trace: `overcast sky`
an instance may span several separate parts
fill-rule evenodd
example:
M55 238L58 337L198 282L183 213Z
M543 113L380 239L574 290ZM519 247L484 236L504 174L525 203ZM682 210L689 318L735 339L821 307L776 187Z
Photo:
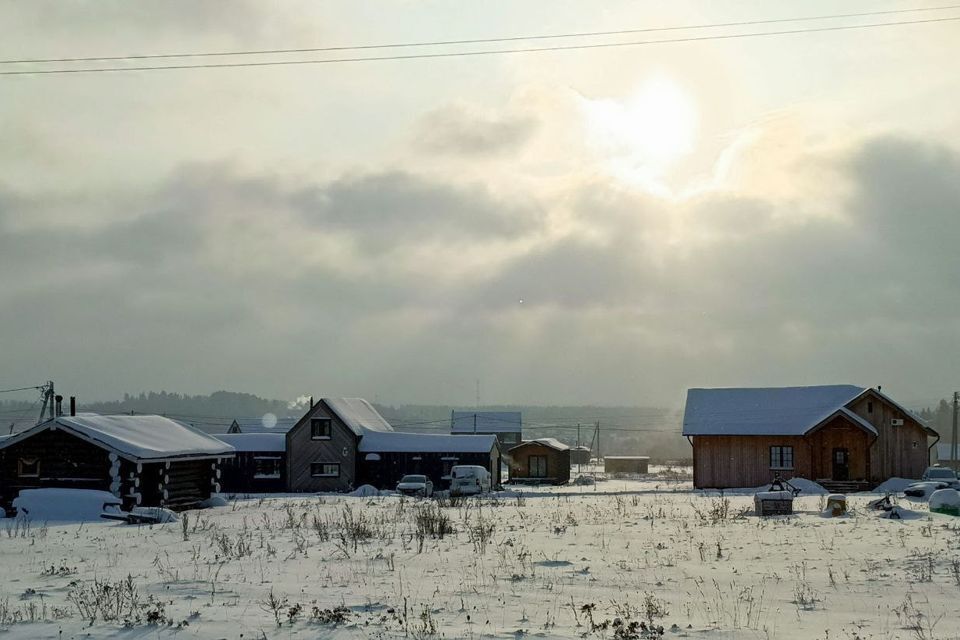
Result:
M960 384L960 73L960 21L865 30L546 53L287 67L0 77L0 388L55 379L59 389L93 401L148 389L198 393L228 389L275 397L357 395L385 402L472 404L478 379L483 403L680 405L688 386L879 384L903 400L945 396ZM664 3L569 1L397 2L23 2L0 3L0 57L5 59L347 45L626 29L930 6L936 3L705 0ZM863 18L829 24L921 19L958 13L944 11ZM826 25L819 23L742 27L745 32ZM696 34L670 32L620 37L630 41Z

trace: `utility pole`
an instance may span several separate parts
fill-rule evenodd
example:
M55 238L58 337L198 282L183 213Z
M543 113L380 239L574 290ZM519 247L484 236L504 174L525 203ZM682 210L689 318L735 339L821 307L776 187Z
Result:
M598 463L602 458L601 447L600 426L600 422L599 419L596 423L596 428L597 451Z
M480 380L476 378L476 409L479 410L480 406Z
M957 463L958 455L958 412L960 412L960 392L954 392L953 405L952 435L951 446L951 468L957 469L958 465Z
M44 418L49 404L49 411L50 419L56 418L55 407L55 400L54 381L49 381L40 388L43 396L43 404L40 415L38 419L37 424L44 422Z

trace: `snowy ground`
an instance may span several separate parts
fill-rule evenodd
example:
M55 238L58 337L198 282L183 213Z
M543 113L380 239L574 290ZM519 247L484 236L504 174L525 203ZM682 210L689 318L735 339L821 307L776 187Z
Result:
M420 638L632 638L613 622L649 620L666 628L666 638L960 638L960 519L929 513L923 503L899 500L918 515L902 521L881 519L864 508L871 495L851 496L852 514L843 518L821 518L822 496L799 497L796 516L760 519L752 515L752 496L694 493L687 480L611 480L587 487L525 488L457 504L387 497L304 496L241 500L220 508L188 513L183 522L144 528L113 523L51 524L0 519L0 638ZM436 535L444 517L455 532Z

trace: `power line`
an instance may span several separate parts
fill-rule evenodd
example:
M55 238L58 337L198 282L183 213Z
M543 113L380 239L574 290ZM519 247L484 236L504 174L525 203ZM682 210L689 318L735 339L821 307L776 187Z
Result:
M52 63L189 58L317 53L348 51L476 44L487 44L522 41L605 36L729 27L839 19L910 13L950 10L960 8L958 4L942 6L840 14L827 14L812 16L766 19L627 29L604 31L578 32L451 40L407 42L317 47L266 49L258 50L238 50L211 52L196 52L77 57L18 59L0 60L0 64L41 64Z
M774 31L696 36L669 39L622 42L610 42L522 48L428 53L401 55L317 59L282 60L171 65L113 67L70 69L48 69L0 71L0 76L80 74L134 71L161 71L170 70L289 66L426 59L431 59L526 53L627 47L760 37L856 30L885 27L950 22L960 20L960 16L916 20L819 27Z
M37 386L33 386L20 388L0 390L0 393L7 393L23 391L32 390L37 390L42 388L42 386L38 385Z

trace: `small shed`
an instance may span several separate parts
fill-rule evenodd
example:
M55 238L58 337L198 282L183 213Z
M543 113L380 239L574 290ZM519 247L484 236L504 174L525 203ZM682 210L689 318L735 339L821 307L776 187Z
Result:
M286 440L285 433L241 433L216 434L214 437L232 446L236 452L235 457L224 461L222 471L221 490L226 493L260 493L281 492L286 490Z
M507 451L510 458L510 481L514 483L545 484L553 484L558 485L567 483L570 479L571 465L571 452L569 446L553 438L542 438L525 442Z
M585 464L589 464L591 461L592 451L590 447L580 445L572 448L571 451L571 463L580 465Z
M604 471L608 474L645 474L649 473L649 457L645 456L606 456L604 459Z
M157 415L114 415L80 414L53 418L0 441L0 505L9 511L20 490L32 488L74 488L107 491L120 498L125 508L136 506L162 506L174 509L190 509L220 490L220 462L235 455L232 446L179 422Z

